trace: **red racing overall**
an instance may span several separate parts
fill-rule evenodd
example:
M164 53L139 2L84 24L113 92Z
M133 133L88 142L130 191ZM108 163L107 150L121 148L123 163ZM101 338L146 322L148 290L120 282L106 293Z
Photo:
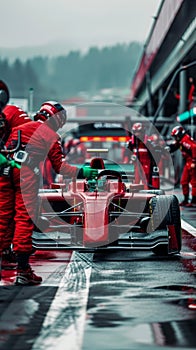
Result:
M5 169L4 174L1 171L0 179L0 228L1 236L3 233L3 242L0 242L0 249L3 250L9 249L12 242L14 231L14 223L13 219L14 213L10 216L10 219L6 221L6 226L2 223L1 218L4 217L9 209L10 205L12 206L12 198L14 195L13 190L12 181L9 175ZM12 105L6 105L3 110L3 114L6 122L6 128L5 132L3 136L3 140L5 143L7 139L13 128L27 123L32 122L27 113L20 108L16 106Z
M145 190L146 189L150 189L154 188L158 189L160 185L159 178L158 167L157 167L155 159L154 158L155 152L153 149L152 144L145 134L144 141L142 141L140 139L133 135L130 140L128 145L128 149L132 152L132 154L131 158L134 164L135 178L135 183L140 183L141 180L144 185Z
M187 134L185 134L182 138L179 143L181 152L184 159L185 159L185 163L181 178L182 191L184 196L189 196L189 184L191 184L192 188L192 200L194 201L196 198L196 141Z
M9 205L4 208L4 215L0 214L0 238L5 236L4 230L14 217L15 225L15 229L13 241L13 248L16 253L24 253L31 254L32 250L32 233L34 228L34 224L36 212L36 207L38 192L40 186L39 167L39 163L45 159L48 156L56 173L66 174L72 177L76 176L78 168L71 166L66 163L65 158L62 152L60 139L58 134L49 127L46 122L34 121L16 128L15 127L8 140L6 147L13 148L17 142L18 130L21 130L21 140L22 146L28 154L28 160L22 165L21 169L14 168L12 169L11 178L12 186Z

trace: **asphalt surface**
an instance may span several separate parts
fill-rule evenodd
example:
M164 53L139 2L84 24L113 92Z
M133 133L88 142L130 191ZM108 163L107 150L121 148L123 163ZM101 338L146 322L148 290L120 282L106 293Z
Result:
M61 251L38 251L31 259L31 263L35 271L43 277L43 282L40 286L24 287L14 285L16 270L3 270L3 277L0 283L0 350L8 350L51 350L55 349L64 350L135 350L152 349L156 350L191 349L196 349L196 286L195 282L196 272L196 208L183 208L181 212L183 231L183 238L182 251L178 256L170 257L159 257L148 251L138 251L97 254L76 253ZM176 195L181 199L181 191L176 189ZM192 234L187 233L191 226Z

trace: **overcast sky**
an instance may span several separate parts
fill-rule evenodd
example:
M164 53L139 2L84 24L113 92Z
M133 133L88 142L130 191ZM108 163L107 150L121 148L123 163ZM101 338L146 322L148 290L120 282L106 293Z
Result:
M86 50L92 46L97 46L101 47L118 43L128 43L134 40L144 42L148 35L153 22L153 17L157 13L161 0L0 0L1 6L0 48L15 48L31 46L44 45L55 42L64 42L72 49L79 49Z

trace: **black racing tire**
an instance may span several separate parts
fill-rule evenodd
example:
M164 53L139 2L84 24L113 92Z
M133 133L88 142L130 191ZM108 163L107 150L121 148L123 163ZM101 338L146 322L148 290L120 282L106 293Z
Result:
M138 192L142 193L146 193L158 195L164 195L165 193L165 191L161 189L156 189L152 190L141 190Z
M163 195L159 195L151 198L149 202L149 209L151 217L151 219L149 223L149 227L150 231L154 231L157 229L162 229L166 228L166 226L168 219L168 213L173 196Z
M169 224L170 224L174 225L178 244L178 252L180 252L182 245L182 235L181 220L181 216L179 203L178 199L174 194L171 203L169 213Z
M168 245L160 245L152 249L152 251L155 255L160 256L167 256L168 254Z
M149 203L151 216L151 219L149 223L148 230L154 231L157 229L166 229L168 225L174 225L177 243L177 249L176 253L180 253L182 243L181 232L181 220L179 203L177 197L174 195L161 195L156 197L152 197ZM156 247L152 251L157 255L168 255L168 247L165 245Z

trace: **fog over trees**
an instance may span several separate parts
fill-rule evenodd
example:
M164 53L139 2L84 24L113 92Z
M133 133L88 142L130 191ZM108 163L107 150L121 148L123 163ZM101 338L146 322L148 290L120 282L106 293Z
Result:
M54 58L50 58L42 56L34 57L25 61L18 59L11 63L8 59L0 59L0 79L4 80L9 86L11 97L20 98L28 98L29 94L29 89L33 87L34 93L34 100L35 108L38 108L43 101L51 99L60 101L68 99L74 96L79 96L81 93L91 95L96 94L102 89L109 89L113 88L120 89L129 89L135 71L142 51L142 44L137 42L132 42L129 44L117 44L113 46L100 49L96 47L91 47L85 55L78 51L71 51L65 56L59 56Z

